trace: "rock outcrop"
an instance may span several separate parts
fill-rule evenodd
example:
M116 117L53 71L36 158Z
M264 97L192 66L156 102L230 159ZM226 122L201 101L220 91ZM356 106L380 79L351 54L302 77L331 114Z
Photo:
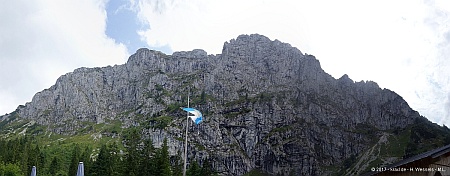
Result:
M296 48L277 40L273 41L264 36L255 34L253 35L242 35L225 43L221 54L209 55L203 50L176 52L170 55L147 49L140 49L130 57L126 64L99 68L80 68L59 78L53 86L36 94L32 101L20 107L15 111L18 118L31 120L41 125L48 126L47 130L57 133L74 135L87 126L97 123L109 123L120 120L123 128L134 126L144 126L142 133L152 138L157 147L167 137L172 155L182 152L186 115L179 107L186 106L189 91L192 105L204 113L204 122L198 126L191 124L189 136L189 159L201 161L208 159L216 171L225 175L243 175L254 168L270 174L299 175L325 175L344 170L340 169L350 159L357 158L374 145L386 132L408 128L420 115L409 107L402 97L387 89L380 89L375 82L367 81L355 82L345 75L338 79L334 79L322 69L318 60L312 55L306 55ZM162 118L170 119L167 123L163 123ZM8 119L10 115L5 115L3 119ZM360 168L359 173L368 168Z

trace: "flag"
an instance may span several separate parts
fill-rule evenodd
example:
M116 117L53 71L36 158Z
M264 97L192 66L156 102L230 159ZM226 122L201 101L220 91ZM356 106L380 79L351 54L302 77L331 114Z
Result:
M32 167L31 176L36 176L36 167L34 166Z
M77 176L84 176L84 167L83 162L79 162L77 173Z
M201 112L193 108L183 108L183 110L188 112L193 115L188 115L188 117L189 117L197 124L199 124L202 120L202 116Z

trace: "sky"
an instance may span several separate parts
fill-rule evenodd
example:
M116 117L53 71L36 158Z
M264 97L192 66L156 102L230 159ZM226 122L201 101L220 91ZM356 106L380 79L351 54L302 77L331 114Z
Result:
M386 88L394 91L404 98L412 108L435 123L450 125L450 1L442 0L404 0L390 1L386 0L372 1L346 0L339 1L327 0L306 1L298 0L229 0L225 1L195 0L82 0L75 1L63 0L54 1L46 0L29 1L25 0L0 0L0 58L0 114L10 113L19 105L31 101L34 94L53 85L58 77L80 67L100 67L109 65L124 64L129 56L139 48L145 47L169 54L175 51L187 51L195 49L203 49L210 54L220 54L224 43L242 34L259 34L288 43L305 53L315 55L324 70L335 78L339 78L346 73L353 81L369 80L377 82L381 88Z

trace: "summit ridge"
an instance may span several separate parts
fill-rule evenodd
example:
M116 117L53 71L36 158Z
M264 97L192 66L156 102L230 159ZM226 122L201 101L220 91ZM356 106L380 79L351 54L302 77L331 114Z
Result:
M224 43L222 53L217 55L207 54L204 50L182 51L167 55L161 52L142 48L132 55L125 64L98 68L80 68L59 78L53 86L36 94L31 101L19 107L14 112L0 117L0 130L8 131L4 124L22 121L33 121L38 125L45 126L45 131L66 135L76 135L82 133L90 133L90 126L120 122L120 128L143 127L141 133L152 140L159 147L167 137L170 154L175 155L183 149L183 131L186 119L179 107L186 106L187 92L190 92L191 104L204 113L204 121L189 138L190 143L188 156L190 160L209 161L215 171L222 175L242 175L253 170L258 170L273 175L281 174L308 175L330 175L334 173L361 174L369 170L370 166L384 164L375 162L397 160L430 146L419 144L428 141L441 140L441 137L425 139L413 135L420 134L419 127L440 128L415 112L401 96L387 89L382 89L374 82L355 82L345 75L338 79L334 79L321 68L320 63L313 55L304 54L298 49L288 44L257 34L243 35ZM375 153L370 153L369 149L375 147L381 150L396 139L399 134L408 134L411 139L400 145L402 153L389 153L385 156ZM351 167L358 162L367 162L365 166ZM384 143L376 143L381 136L388 140ZM169 121L161 121L162 117Z

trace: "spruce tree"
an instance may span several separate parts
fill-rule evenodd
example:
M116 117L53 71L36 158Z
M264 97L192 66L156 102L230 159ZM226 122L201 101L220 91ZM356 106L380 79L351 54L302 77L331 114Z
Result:
M160 168L161 174L161 176L170 176L172 175L171 170L170 159L167 142L167 138L165 138L163 142L162 148L161 148L160 152L159 161L158 163Z
M203 163L200 171L200 175L203 176L210 176L212 175L212 171L211 166L207 158Z
M1 162L2 157L3 159L3 152L6 148L6 146L5 141L0 139L0 164Z
M202 176L200 175L201 169L198 164L197 161L193 161L192 163L191 161L189 168L186 173L187 176Z
M6 152L7 148L6 150L6 145L5 141L1 140L0 141L0 164L3 160L4 162L4 156L5 156L4 152Z
M36 166L38 168L43 168L45 164L45 156L43 152L40 149L39 145L35 145L37 146L33 149L30 147L26 147L25 150L27 150L28 155L27 160L28 158L27 166L27 170L31 170L32 166Z
M137 129L133 128L128 134L126 138L127 152L125 167L125 175L130 176L137 176L139 173L140 158L138 150L138 145L140 141L140 135Z
M18 158L19 156L21 158L19 162L17 163L22 171L24 171L24 174L26 174L26 171L30 169L31 169L32 166L30 166L31 164L29 163L34 162L29 160L33 158L34 158L34 154L31 148L32 147L26 146L22 147L17 147L19 148L18 152L19 152Z
M86 147L83 152L83 153L80 158L80 161L83 162L84 168L84 174L87 175L91 175L90 172L91 169L93 164L91 158L90 159L91 153L91 148L87 146Z
M96 160L93 165L91 173L94 176L111 175L111 173L109 173L109 168L108 170L110 163L110 154L105 144L103 144L100 149L99 154Z
M37 167L39 167L44 168L46 164L46 159L45 155L46 156L43 151L41 151L39 147L38 148L38 144L36 148L38 154L37 163L38 161Z
M140 171L140 176L146 176L155 175L156 169L156 163L154 162L155 150L151 139L148 139L144 141L144 147L141 153L142 160L141 161L141 165L139 169Z
M172 171L172 175L175 176L182 176L183 172L183 167L184 163L181 157L181 153L179 151L175 157L173 157Z
M117 143L111 143L108 150L109 154L109 163L108 174L109 172L111 176L118 176L120 175L122 170L121 167L121 163L119 155L118 156L119 151Z
M56 156L54 156L50 164L49 169L49 174L52 175L56 175L56 174L58 171L60 167L58 159Z
M21 147L18 139L16 139L8 141L8 144L7 144L9 151L7 151L7 154L5 158L6 159L6 163L19 163L17 162L21 159L20 155L22 151L19 150Z

